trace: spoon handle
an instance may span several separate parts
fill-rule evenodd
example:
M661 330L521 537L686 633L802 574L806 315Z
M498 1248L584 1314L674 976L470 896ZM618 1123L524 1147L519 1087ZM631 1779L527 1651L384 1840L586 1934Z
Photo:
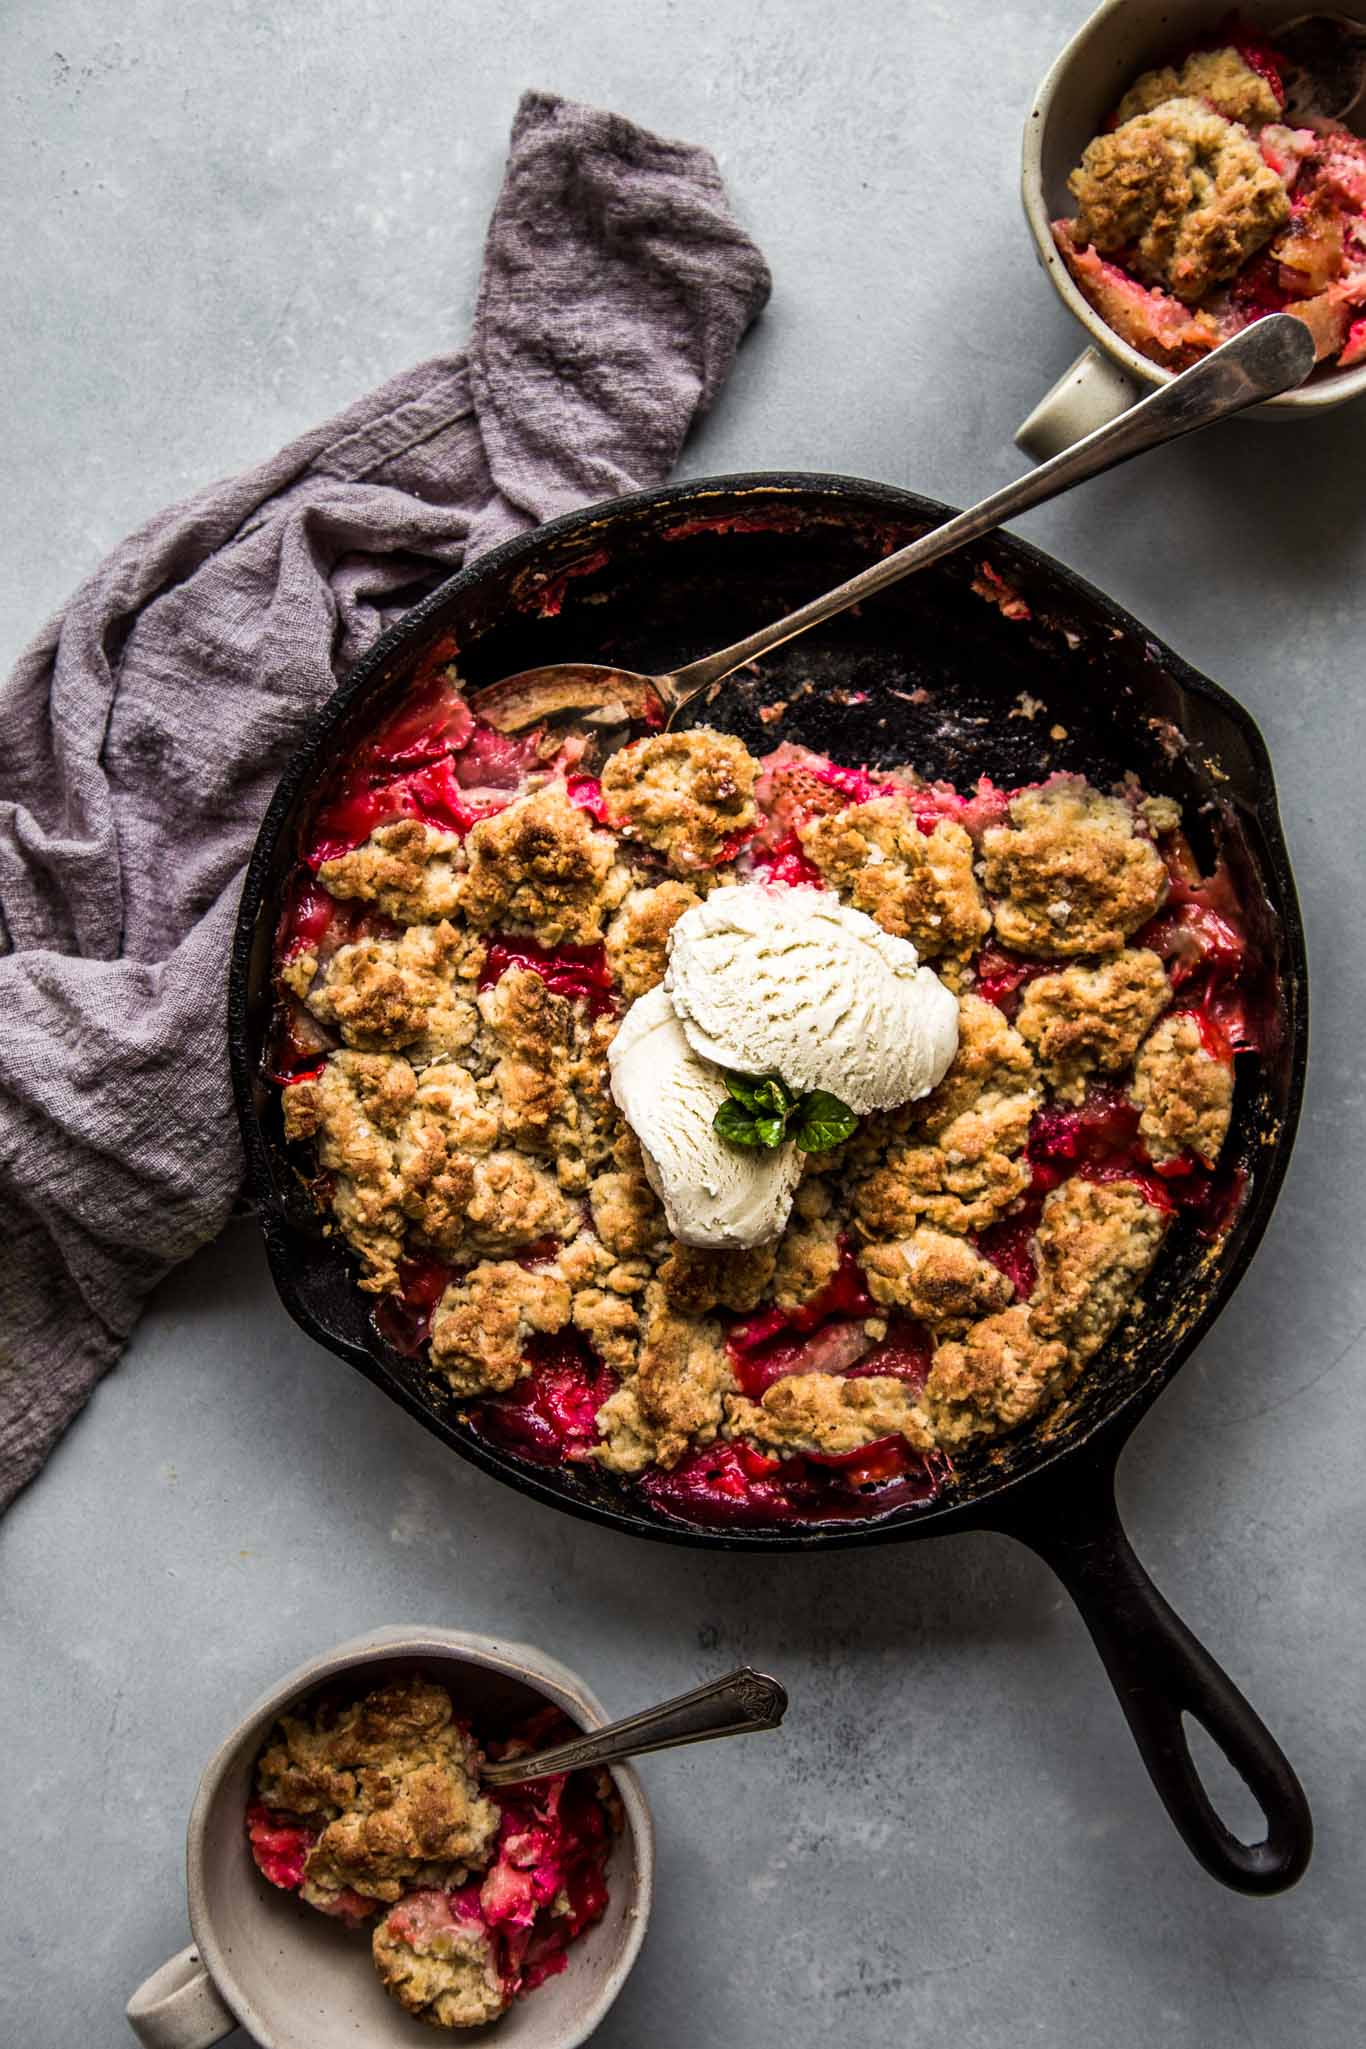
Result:
M609 1765L635 1755L731 1735L776 1728L781 1722L789 1702L780 1682L751 1668L742 1668L658 1706L627 1717L543 1751L524 1757L482 1766L481 1781L492 1788L510 1786L585 1767Z
M816 599L736 643L655 681L675 710L694 694L803 632L1002 525L1006 521L1139 454L1235 414L1302 383L1315 364L1314 344L1306 324L1290 314L1274 314L1256 322L1124 414L980 502Z

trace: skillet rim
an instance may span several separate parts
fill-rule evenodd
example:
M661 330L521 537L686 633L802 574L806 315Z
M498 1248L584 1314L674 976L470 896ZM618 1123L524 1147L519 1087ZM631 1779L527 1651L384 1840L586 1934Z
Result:
M274 1285L287 1312L306 1334L351 1365L468 1462L527 1496L580 1519L650 1540L712 1550L763 1552L845 1549L1004 1524L1055 1481L1061 1466L1112 1466L1129 1435L1210 1329L1240 1283L1264 1235L1285 1178L1302 1108L1308 1053L1308 966L1304 924L1282 825L1270 753L1252 713L1224 686L1203 674L1104 592L1042 549L1001 529L989 539L1005 560L1042 569L1125 638L1141 634L1181 690L1212 705L1238 730L1249 752L1252 786L1246 809L1257 821L1283 945L1287 1032L1285 1098L1276 1135L1258 1169L1238 1248L1183 1331L1153 1368L1082 1434L1043 1451L1030 1468L989 1482L971 1500L929 1504L879 1522L751 1530L665 1522L624 1507L567 1497L553 1479L483 1439L462 1435L375 1354L328 1329L301 1300L291 1272L291 1227L279 1207L270 1141L261 1127L252 1093L257 1079L250 1040L251 962L263 908L278 916L278 900L266 889L279 844L302 794L326 756L329 739L398 653L417 643L458 598L490 575L530 561L539 552L621 516L718 497L815 495L836 503L858 501L870 518L884 512L930 524L951 517L956 509L898 486L838 473L756 470L686 480L598 502L516 535L447 578L384 632L311 719L281 775L258 832L245 875L230 955L227 1020L233 1092L250 1189L258 1210Z

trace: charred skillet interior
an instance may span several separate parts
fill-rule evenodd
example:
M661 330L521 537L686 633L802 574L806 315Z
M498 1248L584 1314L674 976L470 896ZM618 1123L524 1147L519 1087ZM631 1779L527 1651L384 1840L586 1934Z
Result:
M793 606L949 515L939 503L853 479L765 474L680 485L570 516L493 552L422 601L373 649L323 711L283 778L259 836L245 885L232 965L229 1021L235 1085L248 1165L276 1285L288 1310L309 1334L360 1369L465 1457L536 1498L636 1535L719 1549L807 1550L872 1543L972 1526L1013 1533L1049 1558L1081 1604L1163 1797L1195 1854L1225 1882L1256 1892L1291 1884L1308 1860L1309 1821L1298 1786L1259 1721L1152 1589L1115 1522L1111 1478L1121 1442L1227 1301L1266 1226L1287 1161L1300 1105L1307 1034L1304 939L1265 747L1249 714L1098 592L1029 546L998 535L765 659L761 692L744 673L724 686L699 717L735 732L758 753L793 739L848 763L914 762L926 778L1020 784L1066 768L1104 786L1134 768L1149 788L1172 793L1207 836L1203 857L1222 851L1245 903L1266 905L1261 947L1280 1024L1271 1049L1241 1081L1226 1152L1249 1176L1240 1215L1219 1241L1174 1232L1144 1290L1145 1314L1116 1335L1051 1422L962 1459L955 1482L935 1499L872 1523L715 1531L677 1523L596 1470L536 1467L478 1437L420 1361L404 1357L378 1336L339 1240L326 1236L284 1146L277 1095L259 1073L272 1004L270 945L319 779L440 649L472 687L539 663L582 658L649 673L693 658ZM1203 1721L1246 1776L1272 1823L1268 1842L1250 1847L1231 1837L1201 1791L1181 1728L1182 1709ZM1029 616L1006 616L983 577L984 563L1018 594ZM757 706L787 699L779 727L758 720ZM1045 708L1032 718L1009 716L1024 692Z

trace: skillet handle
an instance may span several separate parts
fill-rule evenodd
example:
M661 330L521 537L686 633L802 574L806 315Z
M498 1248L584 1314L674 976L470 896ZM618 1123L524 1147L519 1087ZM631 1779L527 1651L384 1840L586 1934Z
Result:
M1303 1789L1277 1743L1245 1698L1168 1604L1140 1563L1120 1523L1114 1495L1114 1464L1108 1459L1050 1479L1013 1509L1009 1503L991 1525L1023 1542L1053 1568L1075 1602L1103 1660L1151 1778L1186 1846L1212 1876L1243 1894L1272 1894L1294 1885L1307 1867L1313 1844L1312 1820ZM1268 1821L1265 1839L1244 1843L1224 1824L1204 1789L1183 1728L1183 1713L1202 1725L1252 1792Z

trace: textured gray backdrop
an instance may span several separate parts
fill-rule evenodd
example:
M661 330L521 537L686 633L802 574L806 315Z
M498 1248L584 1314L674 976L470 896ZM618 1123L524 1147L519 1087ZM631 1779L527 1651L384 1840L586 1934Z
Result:
M529 1637L569 1660L621 1711L747 1658L782 1674L795 1701L784 1738L647 1763L662 1847L659 1900L643 1961L598 2041L607 2049L814 2049L835 2034L877 2048L954 2039L964 2048L1333 2049L1361 2039L1363 1767L1363 1155L1361 837L1366 404L1305 427L1233 427L1030 520L1025 531L1104 587L1257 710L1273 750L1310 930L1316 1027L1307 1115L1279 1214L1237 1301L1137 1437L1121 1474L1123 1507L1154 1575L1275 1728L1305 1779L1320 1828L1315 1862L1297 1893L1261 1904L1223 1894L1187 1858L1153 1796L1081 1625L1041 1565L1003 1540L972 1538L832 1560L718 1561L627 1544L517 1500L466 1468L286 1322L248 1223L165 1287L127 1358L2 1528L6 1826L0 1947L0 2039L31 2049L117 2049L126 1992L186 1937L179 1861L198 1764L242 1704L304 1653L378 1622L427 1619ZM158 505L251 460L407 362L462 339L514 100L529 83L608 103L646 123L711 145L776 274L775 299L685 471L790 465L875 475L962 502L1018 471L1011 430L1079 343L1034 265L1014 198L1019 131L1035 82L1083 13L1081 1L705 0L316 0L165 1L9 0L0 13L8 482L0 507L0 658L7 659L107 546Z

